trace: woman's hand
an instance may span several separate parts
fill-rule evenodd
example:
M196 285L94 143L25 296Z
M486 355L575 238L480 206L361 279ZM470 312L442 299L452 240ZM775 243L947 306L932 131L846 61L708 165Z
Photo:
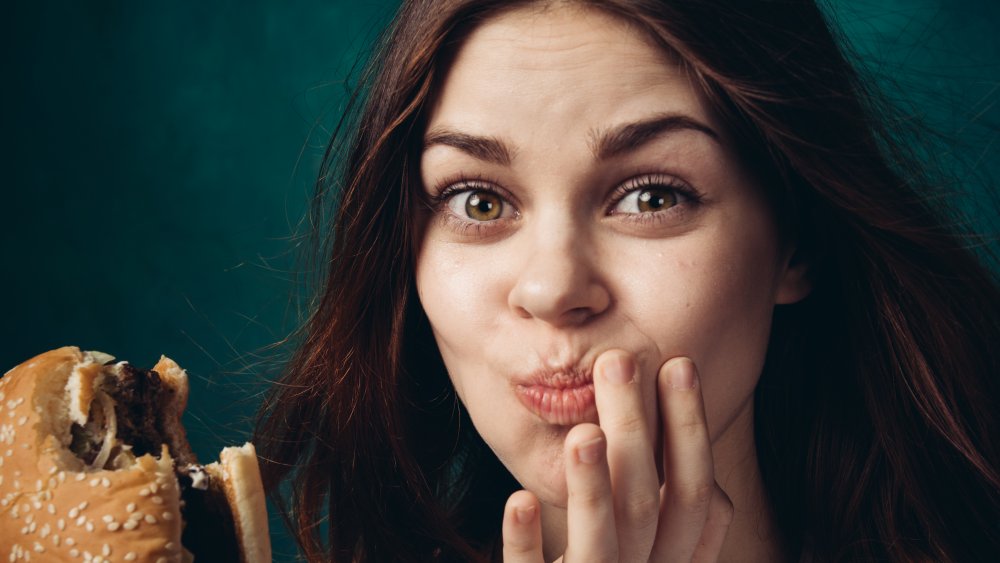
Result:
M657 379L659 412L662 429L664 485L660 486L654 449L655 429L649 428L643 409L641 375L629 354L616 350L603 353L594 364L595 396L601 425L580 424L570 430L564 445L568 497L566 551L559 561L574 563L582 561L661 562L716 561L733 514L733 505L715 481L711 449L697 370L690 358L673 358L660 368ZM508 499L503 520L503 554L505 563L539 563L543 562L540 505L534 494L521 490Z

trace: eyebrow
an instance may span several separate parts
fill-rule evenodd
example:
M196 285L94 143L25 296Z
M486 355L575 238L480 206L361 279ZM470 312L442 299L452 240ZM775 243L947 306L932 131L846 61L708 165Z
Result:
M589 143L592 151L598 160L607 160L636 149L647 143L668 134L688 130L702 133L718 142L719 136L711 127L689 116L680 114L661 114L646 119L617 126L607 131L591 130ZM431 129L425 136L423 146L424 150L436 145L443 145L452 147L462 151L479 160L506 166L510 165L516 152L512 145L501 138L492 136L482 136L466 133L445 127Z
M424 151L435 145L446 145L460 150L480 160L506 166L511 164L515 152L507 142L497 137L479 136L461 132L446 128L436 128L429 131L424 138Z
M696 131L706 135L715 141L719 142L719 135L709 126L689 116L681 114L662 114L649 118L615 127L607 131L592 130L590 134L590 144L592 151L598 160L607 160L627 152L635 150L641 146L665 135L681 131Z

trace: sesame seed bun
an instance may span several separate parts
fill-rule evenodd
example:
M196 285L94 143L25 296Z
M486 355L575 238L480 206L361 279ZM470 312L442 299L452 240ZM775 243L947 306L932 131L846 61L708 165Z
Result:
M168 358L161 358L152 371L165 390L157 424L164 430L163 443L140 455L115 434L124 431L118 404L101 386L104 379L122 377L123 365L106 354L65 347L39 355L7 372L0 380L0 561L130 561L156 563L190 562L195 557L181 542L185 537L185 512L193 510L183 499L191 484L182 484L176 473L182 459L186 465L194 459L179 421L188 397L187 374ZM236 448L225 448L220 461L204 467L210 486L230 507L240 553L232 558L247 563L269 562L271 557L263 490L252 443ZM86 436L96 444L83 458L77 451L83 426L89 424L100 431Z

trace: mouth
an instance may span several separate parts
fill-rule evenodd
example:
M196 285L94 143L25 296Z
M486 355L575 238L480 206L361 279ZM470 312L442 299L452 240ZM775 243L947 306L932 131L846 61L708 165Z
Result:
M515 393L520 401L528 410L547 423L560 426L570 426L585 422L598 422L592 372L571 370L545 370L537 372L515 383Z

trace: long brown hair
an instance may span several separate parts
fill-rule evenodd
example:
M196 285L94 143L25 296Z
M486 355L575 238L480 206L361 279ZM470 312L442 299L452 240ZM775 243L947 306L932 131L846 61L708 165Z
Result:
M957 229L959 223L899 132L885 127L886 108L849 63L838 41L813 1L706 1L592 0L589 4L635 23L680 60L722 116L776 210L782 231L798 244L797 259L809 263L814 289L803 302L776 308L768 357L755 399L757 450L765 485L789 559L842 560L983 560L1000 552L1000 482L996 431L1000 366L1000 291L997 279L972 251L974 240ZM454 394L414 290L412 269L421 188L417 171L426 114L450 55L476 23L525 3L500 0L417 0L405 3L384 36L331 143L320 174L311 218L317 259L306 267L320 277L291 361L265 401L256 430L265 482L309 561L473 560L489 558L497 546L503 502L518 485L479 438Z

